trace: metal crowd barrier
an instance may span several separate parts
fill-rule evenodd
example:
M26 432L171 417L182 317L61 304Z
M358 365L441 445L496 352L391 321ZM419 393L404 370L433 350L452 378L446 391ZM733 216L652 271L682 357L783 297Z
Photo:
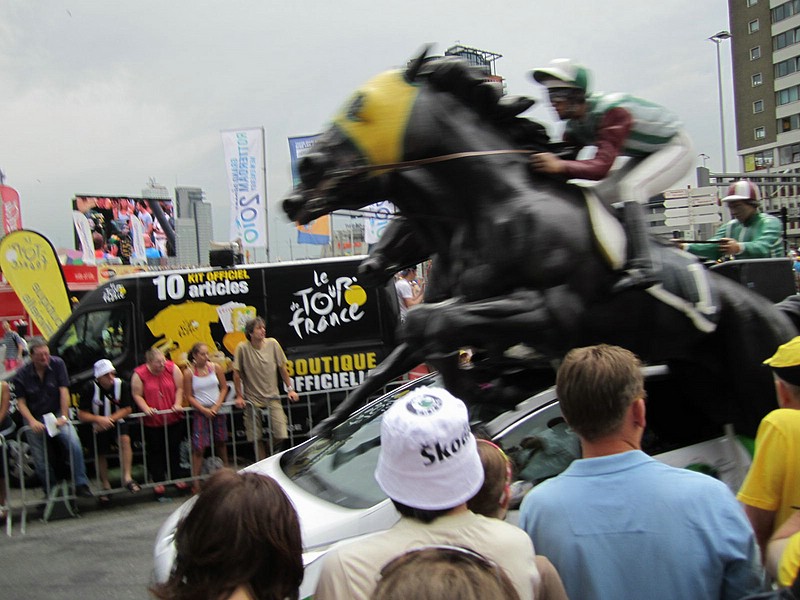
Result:
M4 501L0 503L0 510L5 516L5 523L6 535L10 537L12 534L12 514L10 508L10 480L8 468L8 455L5 435L0 434L0 487L2 487Z
M48 522L56 505L61 501L71 516L78 516L75 508L74 469L71 453L67 453L66 461L69 467L69 477L58 480L47 486L51 490L48 496L42 497L27 487L24 474L24 452L18 454L19 493L17 502L11 500L9 477L5 479L6 499L5 506L0 505L7 512L6 535L12 535L12 515L16 509L20 514L20 532L25 535L28 515L31 509L42 505L43 521ZM304 441L316 420L329 416L338 399L350 391L346 389L301 394L298 403L290 403L285 397L280 400L287 416L290 447ZM188 477L172 471L166 421L162 427L165 439L167 479L160 481L142 481L134 477L144 491L160 485L172 485L182 482L192 484L206 479L211 473L192 475L191 416L193 407L182 408L184 435L180 446L188 448ZM243 422L241 429L237 428L236 415L243 412L233 401L233 385L229 383L230 392L219 413L226 416L228 428L229 467L238 469L253 463L241 456L240 445L247 445ZM138 411L125 418L131 437L134 472L137 466L136 458L140 456L145 475L149 474L144 419L147 415ZM102 488L99 470L96 469L92 490L96 497L102 495L130 494L122 479L122 445L117 443L117 457L120 467L119 486L107 490ZM261 412L264 435L263 439L271 455L274 451L269 408L262 408ZM99 456L96 432L92 431L91 447L88 451L97 465ZM3 468L8 467L7 448L4 437L0 435L0 454ZM18 448L22 449L30 427L24 426L18 430L16 436ZM210 457L218 457L217 444L212 426L209 431ZM45 472L49 473L51 456L45 439ZM406 382L398 381L384 388L375 397ZM254 458L259 456L259 441L251 441ZM138 446L134 446L133 429L139 432ZM157 411L158 415L174 414L172 409ZM315 419L313 414L322 407L322 415ZM82 425L79 420L71 420L72 427ZM244 410L251 410L253 405L247 405ZM88 457L84 447L84 460ZM106 454L107 459L114 455Z

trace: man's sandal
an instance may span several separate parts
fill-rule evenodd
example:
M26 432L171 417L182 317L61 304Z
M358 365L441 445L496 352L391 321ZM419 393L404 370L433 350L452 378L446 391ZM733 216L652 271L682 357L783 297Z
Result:
M125 484L125 488L131 493L135 494L140 492L141 491L141 487L135 480L131 480L126 483Z

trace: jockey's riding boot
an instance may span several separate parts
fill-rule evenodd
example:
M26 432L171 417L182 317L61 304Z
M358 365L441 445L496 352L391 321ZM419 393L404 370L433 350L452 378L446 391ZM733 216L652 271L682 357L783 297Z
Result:
M654 262L648 233L644 218L644 213L641 205L633 200L623 203L623 215L628 241L629 257L625 272L621 279L614 284L613 291L620 292L631 289L644 289L652 286L660 280Z

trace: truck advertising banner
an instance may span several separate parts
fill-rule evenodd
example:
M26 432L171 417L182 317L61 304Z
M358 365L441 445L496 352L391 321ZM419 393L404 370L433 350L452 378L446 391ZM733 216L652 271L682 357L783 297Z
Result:
M328 263L273 265L266 269L252 266L207 271L158 273L136 279L138 285L134 289L129 280L120 280L120 289L108 288L103 300L108 304L133 300L144 309L142 316L151 338L146 345L156 345L175 363L184 364L193 344L204 341L212 351L212 359L230 371L236 345L247 340L243 332L247 321L259 315L266 319L268 336L278 339L290 360L289 369L298 392L306 392L339 389L357 385L383 356L374 349L383 343L377 290L366 290L359 285L353 273L355 264L332 261Z
M143 362L146 349L156 346L177 365L186 367L189 351L196 342L208 344L211 361L221 365L230 378L235 348L247 340L243 330L249 320L259 315L266 320L267 336L276 338L285 351L292 384L301 396L301 402L287 406L292 435L306 433L313 423L327 416L332 406L344 397L345 391L361 383L393 347L397 318L397 303L393 283L385 287L364 289L357 279L358 257L307 261L240 266L229 268L140 272L128 277L105 277L105 266L98 269L99 287L85 296L69 319L51 341L51 349L66 362L75 387L92 376L92 363L99 358L110 358L122 377L128 377L134 367ZM133 267L115 267L122 271Z
M296 391L303 393L353 387L358 385L383 356L376 348L381 345L381 313L378 309L378 289L366 289L359 285L351 264L331 262L325 265L314 265L302 270L295 268L291 277L282 277L278 267L268 286L268 301L270 308L267 321L268 333L281 341L289 358L288 370Z
M267 207L265 177L264 128L253 129L225 130L221 132L231 205L231 240L241 240L243 247L258 248L267 248Z

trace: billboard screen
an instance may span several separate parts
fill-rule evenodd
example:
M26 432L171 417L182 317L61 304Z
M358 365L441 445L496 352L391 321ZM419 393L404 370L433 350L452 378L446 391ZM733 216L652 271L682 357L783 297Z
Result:
M169 242L161 224L156 217L147 199L127 196L100 196L78 195L73 200L73 210L82 213L88 219L95 248L95 254L97 258L119 257L123 264L129 264L134 242L131 238L130 217L135 215L141 221L144 231L144 241L148 258L157 257L175 256L175 250ZM157 200L170 226L174 229L175 225L173 200ZM75 249L81 248L77 231L75 237Z

